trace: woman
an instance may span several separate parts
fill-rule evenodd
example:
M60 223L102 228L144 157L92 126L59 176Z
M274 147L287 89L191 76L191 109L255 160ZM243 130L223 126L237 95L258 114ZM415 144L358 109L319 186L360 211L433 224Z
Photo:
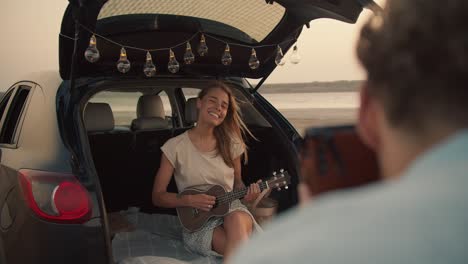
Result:
M243 139L245 132L250 133L239 116L237 103L229 87L223 83L217 82L200 92L197 100L198 120L195 127L178 136L167 141L161 148L163 153L161 160L161 164L156 176L153 189L153 202L156 206L172 208L179 207L192 207L209 212L215 203L215 197L203 194L179 196L175 193L170 193L166 190L173 173L179 192L190 186L205 184L216 184L224 186L228 192L235 188L245 187L241 177L241 155L246 149ZM259 228L254 219L247 209L240 201L237 200L231 203L231 209L225 217L214 217L207 221L201 230L193 232L183 231L183 240L191 250L205 256L221 254L226 259L237 245L248 238L254 228ZM257 183L249 186L247 195L244 199L248 201L254 200L260 191Z

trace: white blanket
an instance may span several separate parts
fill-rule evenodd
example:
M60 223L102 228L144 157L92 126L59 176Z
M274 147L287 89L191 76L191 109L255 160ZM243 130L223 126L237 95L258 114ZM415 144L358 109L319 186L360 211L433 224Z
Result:
M130 208L129 210L121 212L133 226L136 230L129 232L124 232L116 233L112 241L112 249L115 262L122 264L165 264L208 263L217 264L222 262L222 258L212 257L204 257L195 253L190 252L184 245L182 241L182 227L177 217L172 215L148 214L139 212L137 208Z

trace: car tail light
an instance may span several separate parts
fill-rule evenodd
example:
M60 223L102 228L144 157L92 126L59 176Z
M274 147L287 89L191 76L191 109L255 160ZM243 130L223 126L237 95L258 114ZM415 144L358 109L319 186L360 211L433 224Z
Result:
M44 171L40 171L27 169L20 169L19 176L23 191L25 197L29 206L37 216L49 221L63 223L83 223L90 219L92 210L90 197L87 191L73 175L69 174Z

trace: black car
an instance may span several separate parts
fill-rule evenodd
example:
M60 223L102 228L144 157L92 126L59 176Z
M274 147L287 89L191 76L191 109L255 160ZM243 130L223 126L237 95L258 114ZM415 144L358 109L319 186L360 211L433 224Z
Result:
M269 177L274 170L285 169L291 176L290 188L281 192L273 192L271 196L278 201L280 213L297 204L298 165L297 146L302 138L286 119L256 91L278 64L279 47L285 53L294 45L304 25L315 19L330 18L354 24L364 7L377 8L373 0L253 0L193 1L70 0L62 21L59 46L60 72L45 72L29 76L13 85L2 97L0 104L0 263L111 263L118 259L113 248L113 233L110 214L134 207L147 214L175 214L174 210L157 208L150 202L153 179L159 166L160 148L167 140L193 126L195 109L191 106L196 92L214 80L222 80L232 87L240 102L244 120L257 139L248 139L249 162L242 169L244 181L248 183ZM195 54L197 45L204 41L208 48L187 61L183 56L191 43ZM99 57L93 49L84 56L93 41L92 36L96 38ZM254 88L248 83L247 78L262 79ZM131 111L125 108L126 98L134 98ZM156 71L148 64L148 52ZM179 62L178 67L170 62L175 59ZM231 58L222 55L229 50Z

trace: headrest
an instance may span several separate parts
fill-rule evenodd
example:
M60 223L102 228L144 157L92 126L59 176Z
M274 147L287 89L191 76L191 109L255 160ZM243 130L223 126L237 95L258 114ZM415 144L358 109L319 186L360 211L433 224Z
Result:
M150 118L140 118L132 120L131 129L135 131L140 130L164 129L169 128L169 126L168 121L162 118L158 117L154 117Z
M137 106L137 118L142 118L154 117L165 118L165 113L162 101L159 95L144 95L139 98Z
M187 100L185 107L185 116L186 122L193 124L193 123L197 122L198 118L197 98L191 98Z
M86 130L89 132L101 132L112 131L114 128L114 119L112 111L108 103L88 103L85 109L84 114L84 119Z

